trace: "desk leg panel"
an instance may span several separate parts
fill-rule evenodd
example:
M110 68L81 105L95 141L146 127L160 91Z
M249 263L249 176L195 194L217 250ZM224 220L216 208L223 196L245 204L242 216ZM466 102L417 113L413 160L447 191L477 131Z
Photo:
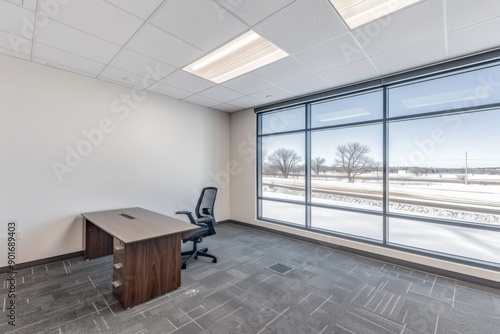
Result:
M125 245L124 287L122 296L123 306L125 309L154 298L180 287L181 283L181 240L179 235L171 235Z
M87 260L95 258L113 254L113 237L95 225L90 221L84 218L85 230L85 259Z

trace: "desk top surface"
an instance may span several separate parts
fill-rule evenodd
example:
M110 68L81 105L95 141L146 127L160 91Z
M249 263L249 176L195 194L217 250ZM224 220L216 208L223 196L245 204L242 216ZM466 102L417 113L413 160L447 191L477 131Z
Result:
M114 210L86 213L82 213L82 216L109 234L119 239L125 243L130 243L175 234L188 235L199 228L195 225L167 216L141 208L129 208Z

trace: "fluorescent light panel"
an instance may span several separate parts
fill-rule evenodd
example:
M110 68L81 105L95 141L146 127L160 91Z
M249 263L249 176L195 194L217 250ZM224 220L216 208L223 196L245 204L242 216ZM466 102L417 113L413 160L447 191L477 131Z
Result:
M246 33L193 63L183 68L183 70L216 83L221 83L251 71L288 56L288 54L253 31L251 30Z
M413 4L423 1L424 0L329 0L333 5L349 27L351 30L372 21L376 20Z
M402 101L406 108L409 109L433 106L452 103L465 101L470 100L485 99L489 97L491 92L493 92L493 88L489 86L482 87L482 89L470 88L459 90L442 93L421 96L413 98L403 99Z
M335 111L323 114L317 115L315 118L319 121L324 122L328 122L336 120L340 120L345 119L359 117L369 115L371 114L366 110L363 108L359 107L357 108L347 109L345 110Z

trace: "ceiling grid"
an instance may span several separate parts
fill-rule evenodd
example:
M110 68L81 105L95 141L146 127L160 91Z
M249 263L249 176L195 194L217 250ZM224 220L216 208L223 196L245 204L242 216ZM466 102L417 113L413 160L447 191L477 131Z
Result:
M143 2L132 0L75 0L71 1L45 0L0 0L0 54L18 58L67 71L228 112L234 112L364 81L498 48L500 44L500 34L491 33L500 30L500 0L482 0L481 5L469 0L424 0L351 30L329 0L179 0L151 0ZM183 68L214 50L236 39L252 30L284 51L288 56L248 73L218 84L186 72Z

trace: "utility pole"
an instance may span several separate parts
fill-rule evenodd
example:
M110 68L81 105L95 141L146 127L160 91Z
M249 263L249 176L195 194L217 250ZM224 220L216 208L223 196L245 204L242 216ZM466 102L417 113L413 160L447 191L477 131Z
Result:
M468 185L468 155L466 150L465 155L465 185Z

